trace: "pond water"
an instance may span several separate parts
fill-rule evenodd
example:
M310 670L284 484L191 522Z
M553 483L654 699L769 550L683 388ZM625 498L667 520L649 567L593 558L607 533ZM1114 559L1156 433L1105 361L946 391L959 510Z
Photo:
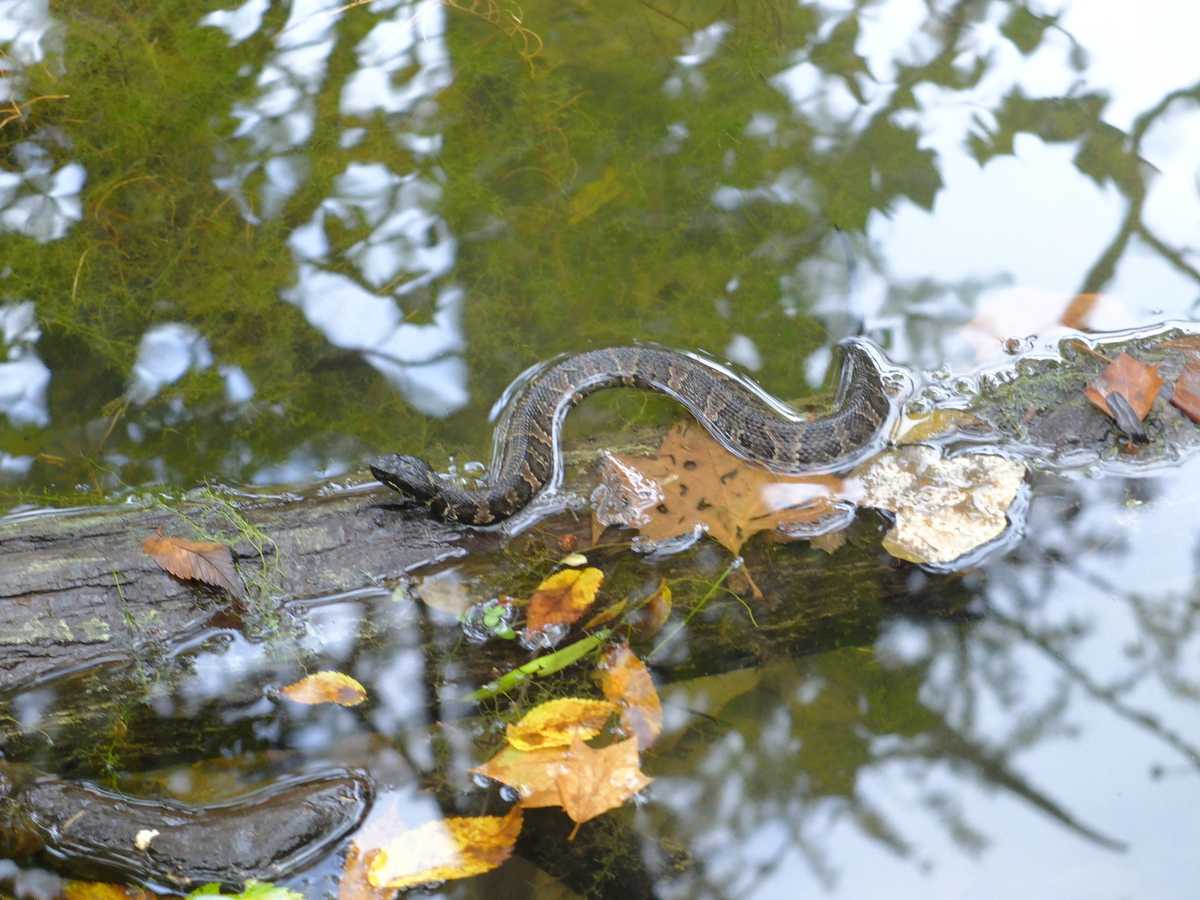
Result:
M679 0L588 2L249 0L238 8L177 2L0 0L0 512L171 495L207 482L267 487L359 478L370 455L399 450L466 472L489 455L492 405L518 373L556 353L638 341L709 352L781 397L802 398L828 385L837 340L861 332L911 369L968 371L1002 357L1002 343L1065 325L1103 330L1192 317L1200 296L1200 90L1193 51L1200 13L1185 4L1088 2ZM970 568L940 573L890 560L879 549L880 520L859 517L848 565L797 544L749 551L813 573L820 583L763 578L768 618L847 595L870 599L874 614L744 655L727 648L696 659L680 641L655 672L665 709L665 736L641 761L653 785L569 843L560 812L531 814L515 858L491 874L433 889L444 897L1193 897L1200 873L1200 592L1199 460L1135 477L1033 474L1022 533ZM377 809L403 825L503 808L495 791L465 774L494 750L493 708L459 710L443 724L427 685L465 682L455 617L380 594L311 607L289 650L235 633L181 652L161 690L109 672L85 689L130 693L99 758L48 746L13 761L145 796L218 797L323 763L367 767L382 787ZM675 559L649 561L623 548L596 556L612 583L645 592L667 575L682 602L696 602L729 566L728 551L705 541ZM284 712L261 692L298 674L295 659L356 675L373 697L367 711ZM677 416L671 402L617 391L577 409L566 434L620 443ZM476 599L536 583L554 563L518 541L512 550L440 572ZM2 700L1 712L34 734L74 686L49 683ZM342 858L335 852L287 884L310 897L335 896ZM159 717L164 758L126 749L117 726ZM0 865L0 891L32 896L41 858ZM175 746L191 727L216 737Z

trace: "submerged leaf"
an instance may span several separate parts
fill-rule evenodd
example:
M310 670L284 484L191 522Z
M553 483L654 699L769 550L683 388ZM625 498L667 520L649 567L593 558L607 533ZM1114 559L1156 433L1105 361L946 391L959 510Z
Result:
M449 818L406 831L393 837L386 846L374 852L368 863L368 879L374 887L407 888L429 883L475 876L496 868L510 856L522 825L522 814L520 806L514 806L504 817L492 816Z
M570 745L574 739L586 740L597 735L611 716L618 711L615 705L607 701L578 698L561 698L541 704L528 712L520 721L510 724L507 729L507 740L513 747L523 750L531 750L549 747Z
M564 569L545 579L532 594L527 611L527 631L538 632L553 624L572 624L577 621L593 602L604 577L603 572L593 567L581 569Z
M652 744L662 731L662 705L649 672L643 661L634 654L626 643L607 649L600 667L601 687L606 698L620 707L622 724L627 732L636 736L639 750L644 750Z
M142 549L165 570L180 579L197 580L225 590L235 597L242 597L243 588L234 567L230 548L222 543L190 541L160 533L144 540Z
M356 680L350 676L336 671L322 671L305 677L281 689L281 694L294 702L311 705L315 704L332 703L344 706L356 706L367 699L366 689Z
M645 606L645 617L642 623L641 632L643 637L649 639L658 633L670 617L672 609L672 593L666 579L662 578L654 593L647 600Z
M364 852L357 842L351 842L338 885L338 900L387 900L395 895L395 890L390 888L377 888L370 883L368 873L368 860L374 858L374 852Z
M563 770L556 778L563 808L577 825L569 837L574 838L579 825L611 809L618 807L653 781L640 770L637 739L631 738L598 750L593 749L577 738L572 744Z

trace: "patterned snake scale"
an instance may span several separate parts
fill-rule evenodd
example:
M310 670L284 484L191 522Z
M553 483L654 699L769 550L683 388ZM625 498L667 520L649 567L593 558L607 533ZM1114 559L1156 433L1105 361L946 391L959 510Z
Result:
M464 490L436 474L426 462L416 457L393 454L374 460L369 467L379 481L400 493L411 504L423 504L439 519L486 526L507 518L524 508L535 495L555 480L559 469L559 431L567 412L586 395L610 387L634 387L661 392L681 403L714 437L738 456L778 472L792 474L848 468L876 446L892 409L878 365L861 339L843 341L844 358L837 409L828 416L799 420L788 417L768 397L714 365L684 353L653 347L618 347L573 354L543 367L523 386L506 410L506 424L497 430L493 469L485 489Z

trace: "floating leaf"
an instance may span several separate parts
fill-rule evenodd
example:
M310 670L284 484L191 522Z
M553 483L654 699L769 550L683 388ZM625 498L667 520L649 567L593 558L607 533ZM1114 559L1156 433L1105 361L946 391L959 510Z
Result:
M685 422L670 429L654 459L612 456L614 473L628 468L657 484L662 499L651 507L640 506L625 522L638 527L642 536L656 542L691 533L698 527L736 554L750 537L760 531L805 527L814 528L842 512L834 501L843 484L841 479L829 475L785 476L751 465L731 454L694 422ZM600 499L608 505L623 492L613 487ZM640 497L647 492L641 483L630 486L626 492ZM606 507L606 524L617 522L612 510Z
M234 567L230 548L225 544L210 542L195 542L159 533L143 541L143 550L170 574L182 579L198 580L227 591L234 597L242 597L243 589Z
M1196 422L1200 422L1200 361L1194 359L1189 361L1174 384L1171 402Z
M651 779L640 770L637 739L632 737L626 740L595 751L577 738L572 744L563 769L556 778L563 808L577 825L569 837L573 839L581 824L609 810L619 806L650 783Z
M351 842L338 886L338 900L387 900L395 895L395 890L390 888L377 888L370 883L368 875L368 860L374 858L375 851L364 852L357 842Z
M947 564L1000 536L1008 525L1007 515L1023 481L1025 468L1021 463L992 454L974 453L944 459L936 448L916 444L882 454L855 472L863 490L862 504L895 512L895 525L884 537L883 547L895 557L918 563Z
M336 671L322 671L305 677L281 689L281 694L294 702L305 704L333 703L344 706L356 706L367 699L367 692L359 682L350 676Z
M375 851L368 864L368 879L374 887L407 888L430 883L475 876L495 868L508 859L521 829L522 815L520 806L514 806L504 817L493 816L449 818L406 831L392 838L386 846Z
M530 711L518 722L510 724L507 729L507 739L511 746L523 750L531 750L549 747L570 745L575 738L587 740L599 733L610 716L617 712L617 707L610 702L579 698L561 698L541 704Z
M648 748L662 731L662 711L661 702L647 667L632 651L626 643L609 648L605 653L600 668L602 690L606 698L620 707L621 721L627 732L635 736L640 750Z
M1119 393L1127 400L1138 420L1144 420L1158 395L1163 384L1156 365L1149 365L1138 360L1123 351L1119 356L1085 387L1085 394L1090 401L1113 419L1117 416L1105 399L1112 393Z
M533 750L523 750L507 745L487 762L471 770L507 785L518 792L518 804L524 808L530 808L562 805L556 778L563 771L571 751L567 746L550 747Z
M645 604L645 617L641 625L642 636L648 639L658 633L669 618L672 610L672 593L664 577L660 582L654 593L649 597Z
M572 624L580 618L594 600L604 577L599 569L590 567L582 569L566 569L558 572L544 580L533 593L527 609L527 632L538 632L553 624Z

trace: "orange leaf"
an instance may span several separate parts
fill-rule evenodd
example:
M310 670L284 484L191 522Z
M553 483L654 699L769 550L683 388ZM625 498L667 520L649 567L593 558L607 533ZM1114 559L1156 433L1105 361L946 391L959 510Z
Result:
M536 589L529 602L527 613L527 632L538 632L553 624L574 624L593 602L604 577L599 569L589 567L582 569L564 569L545 579Z
M601 687L607 699L621 708L621 723L627 732L636 736L639 750L645 750L662 732L662 709L660 700L647 667L631 650L626 643L609 648L600 665Z
M613 477L613 485L605 485L614 496L640 497L647 492L640 480L649 479L661 494L650 505L641 500L624 521L636 525L645 539L660 541L691 533L698 527L736 554L754 533L821 522L838 510L834 503L843 487L842 479L827 475L787 476L754 466L732 455L695 423L689 421L670 429L654 459L611 455L605 478ZM638 479L638 484L621 484L631 478ZM603 521L598 524L612 524L613 518Z
M595 751L577 738L572 745L564 770L556 778L563 808L577 825L569 837L573 839L581 824L609 810L619 806L652 781L640 769L636 737Z
M388 900L396 894L396 890L391 888L378 888L371 885L368 876L368 865L378 851L372 850L365 853L357 842L352 842L346 857L338 887L338 900Z
M556 779L570 755L570 749L564 746L550 747L536 750L524 751L507 745L487 762L471 770L507 785L518 792L518 804L524 808L531 808L560 805L560 797Z
M672 593L664 577L654 592L647 601L645 607L645 617L641 625L641 636L647 639L658 633L669 618L672 610Z
M154 900L155 895L143 889L102 882L67 881L62 890L61 897L65 900Z
M311 705L315 704L332 703L348 707L360 704L367 698L367 692L359 682L350 676L334 671L322 671L305 677L281 689L281 694L294 702Z
M160 534L145 539L142 549L165 570L178 578L196 580L225 590L235 597L242 597L243 590L240 580L234 568L230 547L219 543L190 541Z
M520 806L513 806L505 816L459 817L436 821L394 836L386 846L375 851L368 862L368 880L373 887L406 888L424 884L474 876L494 869L510 856L522 825L522 812Z
M511 724L507 727L507 740L514 747L521 750L532 750L547 747L570 745L575 738L586 740L598 734L610 716L617 712L617 707L610 702L578 698L562 698L541 704L530 711L518 722Z
M1146 364L1123 352L1085 388L1085 394L1091 402L1112 418L1117 418L1105 398L1111 393L1120 393L1128 402L1139 420L1145 420L1163 384L1156 365Z
M1175 382L1171 402L1190 417L1193 421L1200 422L1200 361L1192 359L1187 364Z

